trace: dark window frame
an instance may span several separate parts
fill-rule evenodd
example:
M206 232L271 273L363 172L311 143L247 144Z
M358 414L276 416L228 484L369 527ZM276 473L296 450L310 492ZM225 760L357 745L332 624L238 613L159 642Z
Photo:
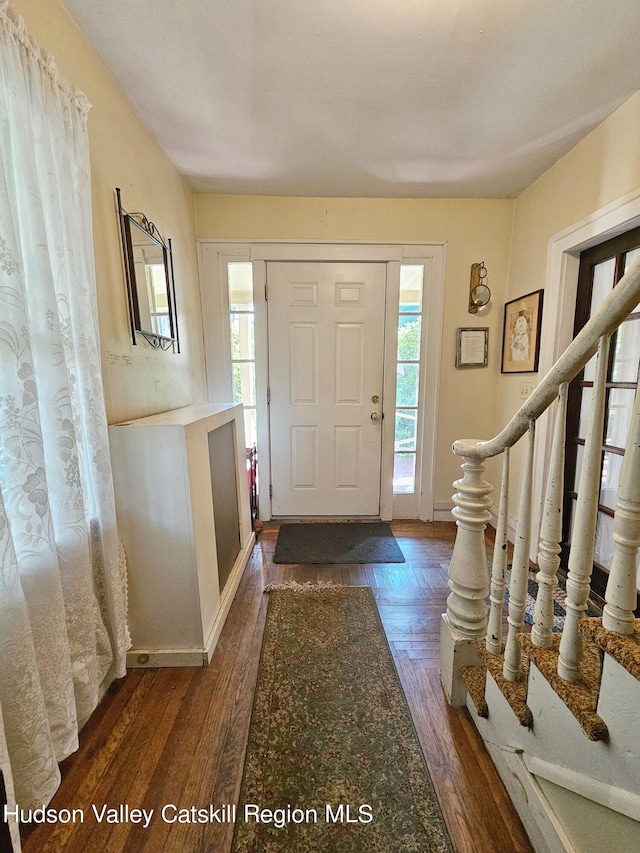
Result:
M595 266L605 261L615 258L614 288L624 275L624 263L627 253L640 247L640 226L581 252L573 336L578 334L590 318L590 314L593 286L593 271ZM592 382L584 380L584 369L570 382L567 404L565 473L565 488L563 512L563 535L560 574L566 579L569 548L569 535L573 505L576 497L575 484L578 447L584 444L584 439L579 436L580 411L583 388L593 386ZM592 593L603 603L609 573L606 568L594 561L591 585ZM612 388L637 388L637 383L609 381L614 361L616 332L612 337L607 376L607 403L605 411L605 431L609 412L609 393ZM621 455L625 449L606 444L604 432L602 438L602 455L605 451ZM597 511L613 517L613 510L600 504ZM631 314L625 321L633 319L640 323L640 314ZM640 593L637 602L636 616L640 613Z

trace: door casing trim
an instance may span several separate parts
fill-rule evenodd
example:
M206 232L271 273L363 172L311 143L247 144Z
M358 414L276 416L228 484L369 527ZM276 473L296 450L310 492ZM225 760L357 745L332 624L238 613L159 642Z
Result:
M420 490L417 496L417 518L426 521L434 520L434 477L443 317L446 243L441 241L399 244L320 242L292 242L213 240L198 240L198 253L208 392L211 403L231 400L229 311L225 265L228 260L253 262L256 364L256 399L259 466L263 472L270 471L270 444L267 394L268 372L267 319L265 291L267 261L339 261L352 262L381 261L387 263L387 299L385 309L385 348L384 379L386 400L395 400L398 300L401 263L425 263L425 319L422 352L425 376L421 416L421 455L419 476ZM389 521L394 517L393 480L394 418L387 417L383 427L380 505L380 519ZM260 518L266 522L271 518L268 477L259 477Z
M545 311L540 350L539 376L545 376L572 340L577 292L579 264L579 256L582 251L640 225L640 187L591 213L578 222L549 238L547 258L547 272L545 286ZM546 411L538 421L534 465L532 529L538 531L541 521L553 431L553 420ZM537 563L537 543L532 541L530 559Z

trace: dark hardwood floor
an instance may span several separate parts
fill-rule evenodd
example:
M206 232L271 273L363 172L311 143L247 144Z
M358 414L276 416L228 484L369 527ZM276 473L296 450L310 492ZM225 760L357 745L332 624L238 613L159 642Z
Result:
M39 826L24 834L24 853L161 853L228 853L233 830L232 824L166 823L159 816L163 805L174 804L180 809L235 802L239 790L267 601L263 588L272 581L328 579L340 583L372 587L455 850L464 853L528 853L533 850L466 710L449 708L444 698L438 675L440 615L446 608L448 564L456 526L448 523L398 523L391 525L407 560L404 564L321 567L276 565L271 562L278 526L266 525L251 556L209 667L133 670L111 689L81 734L81 748L62 764L62 784L50 806L56 809L83 809L84 821ZM156 810L148 827L132 823L98 823L91 806Z

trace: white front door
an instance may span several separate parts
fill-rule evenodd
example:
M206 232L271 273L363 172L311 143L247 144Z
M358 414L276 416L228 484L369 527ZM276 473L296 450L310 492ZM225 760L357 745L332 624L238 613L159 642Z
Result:
M271 262L267 263L272 510L274 516L378 516L380 509L380 488L386 263Z

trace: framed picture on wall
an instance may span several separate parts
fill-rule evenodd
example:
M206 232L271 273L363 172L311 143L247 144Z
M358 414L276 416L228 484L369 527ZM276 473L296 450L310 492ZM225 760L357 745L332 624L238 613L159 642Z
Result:
M538 368L543 295L544 290L538 290L505 304L501 373L512 373L537 372Z
M488 364L488 327L484 328L458 328L457 332L456 367L486 367Z

